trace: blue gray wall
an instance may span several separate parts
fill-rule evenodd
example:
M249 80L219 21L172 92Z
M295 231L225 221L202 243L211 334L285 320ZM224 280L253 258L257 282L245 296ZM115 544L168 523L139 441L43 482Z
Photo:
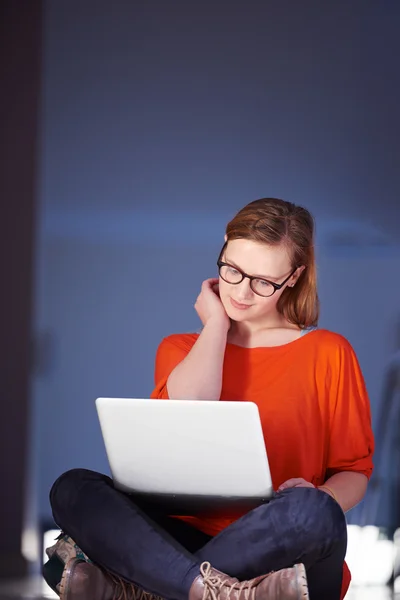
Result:
M76 466L108 470L94 406L97 395L148 396L152 387L154 352L162 336L199 327L193 306L202 279L215 275L215 259L222 243L225 223L244 203L262 196L278 196L307 206L317 216L319 264L323 313L321 324L346 334L358 352L376 413L386 363L395 347L393 325L400 304L399 267L399 123L400 87L398 77L400 6L395 2L197 2L60 1L46 3L41 157L41 206L36 276L35 330L40 348L38 369L33 381L33 467L38 515L46 520L50 514L47 498L49 485L63 470Z

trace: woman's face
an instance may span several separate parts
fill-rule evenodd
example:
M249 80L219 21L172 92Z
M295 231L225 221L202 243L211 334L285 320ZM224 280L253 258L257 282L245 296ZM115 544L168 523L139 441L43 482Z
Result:
M221 260L249 275L254 276L280 284L290 275L293 270L289 255L284 245L272 246L243 239L229 241ZM235 321L254 321L262 318L276 311L276 305L283 291L287 285L293 285L297 278L299 269L282 288L269 297L262 297L253 292L250 286L250 280L246 277L240 284L230 284L219 277L219 286L220 298L229 317Z

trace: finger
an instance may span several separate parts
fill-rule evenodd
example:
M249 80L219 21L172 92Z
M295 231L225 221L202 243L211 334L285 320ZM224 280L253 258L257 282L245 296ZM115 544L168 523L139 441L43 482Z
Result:
M202 290L211 289L213 285L217 284L219 281L219 279L215 278L211 278L204 281L203 280L202 286Z
M300 483L294 486L296 488L301 488L299 487L306 488L314 488L314 485L310 483L305 481L306 482Z
M286 487L293 487L293 486L303 482L305 482L306 481L302 478L291 478L283 483L282 485Z
M278 489L278 491L283 491L281 490L286 489L294 487L299 484L303 483L306 481L302 478L291 478L283 483Z

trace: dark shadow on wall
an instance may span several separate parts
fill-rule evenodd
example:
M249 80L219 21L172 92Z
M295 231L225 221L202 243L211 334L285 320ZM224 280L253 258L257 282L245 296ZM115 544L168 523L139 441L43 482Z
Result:
M0 153L0 218L1 300L0 319L1 341L0 452L1 509L0 514L0 578L16 577L26 574L27 565L21 551L21 540L24 520L29 426L30 351L33 271L33 258L37 186L38 148L38 123L41 69L42 2L38 0L21 1L2 0L0 8L0 121L1 140Z

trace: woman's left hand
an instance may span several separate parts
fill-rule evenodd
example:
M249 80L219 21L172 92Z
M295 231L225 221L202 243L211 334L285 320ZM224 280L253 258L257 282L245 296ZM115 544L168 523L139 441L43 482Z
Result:
M280 492L286 489L302 487L314 488L315 486L311 483L302 478L291 478L279 486L278 490L276 491Z

